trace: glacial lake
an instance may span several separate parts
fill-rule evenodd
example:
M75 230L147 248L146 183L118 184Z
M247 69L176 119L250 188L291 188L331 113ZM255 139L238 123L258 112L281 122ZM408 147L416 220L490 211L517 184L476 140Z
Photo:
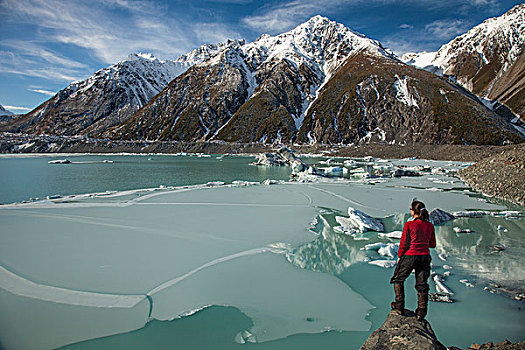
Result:
M264 167L248 165L256 158L247 156L95 155L0 156L3 179L0 192L0 276L0 347L7 349L141 349L153 348L202 349L358 349L369 335L384 322L394 295L389 281L394 269L387 267L395 258L364 247L371 244L393 247L400 241L373 231L348 233L338 225L352 207L382 221L385 234L401 230L408 217L407 209L414 196L426 203L429 209L439 208L449 213L479 211L477 217L462 216L436 227L437 247L432 253L432 270L451 294L454 303L430 302L428 319L441 343L466 348L473 342L524 341L525 314L522 303L503 295L494 285L525 289L525 224L523 208L491 200L471 191L453 173L467 164L418 160L355 160L345 164L351 175L322 179L306 176L290 183L291 167ZM358 168L390 169L394 165L425 167L421 176L364 178ZM412 275L406 282L407 308L414 309L417 303ZM308 163L343 167L343 159L305 158ZM70 164L52 164L48 161L68 158ZM440 285L430 280L431 293Z

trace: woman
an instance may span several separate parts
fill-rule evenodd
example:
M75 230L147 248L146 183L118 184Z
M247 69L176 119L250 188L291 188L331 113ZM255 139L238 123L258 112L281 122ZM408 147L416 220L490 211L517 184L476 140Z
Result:
M428 280L430 273L430 264L431 260L429 248L435 248L436 244L434 227L429 221L429 214L423 203L414 199L411 205L410 209L413 220L405 222L398 253L398 263L390 282L394 287L395 297L395 301L391 303L392 310L403 316L404 312L404 306L405 302L404 293L404 282L414 269L416 281L415 286L417 291L418 301L418 306L416 310L416 316L419 321L423 320L427 314L428 294L429 289Z

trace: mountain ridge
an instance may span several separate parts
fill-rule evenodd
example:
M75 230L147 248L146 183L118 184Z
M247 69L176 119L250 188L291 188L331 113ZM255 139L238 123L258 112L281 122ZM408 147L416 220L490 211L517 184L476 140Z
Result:
M487 19L467 32L457 37L445 44L436 52L407 53L401 58L404 62L437 74L452 77L458 81L461 85L481 98L502 103L508 105L514 113L524 119L525 101L524 85L521 81L524 74L523 64L519 64L516 69L515 65L525 53L525 4L521 4L514 7L501 16ZM513 85L504 82L520 82L519 90L507 97L502 90L513 89ZM509 71L513 72L511 77Z
M397 144L430 143L487 143L522 142L523 138L506 119L496 115L469 93L454 83L404 64L380 43L322 16L316 16L287 32L276 36L262 35L254 42L232 41L215 45L204 45L174 61L160 61L147 54L131 54L128 59L101 70L85 81L74 83L31 112L9 124L2 130L37 134L74 135L121 140L159 140L253 142L267 143L284 142L350 144L373 142Z

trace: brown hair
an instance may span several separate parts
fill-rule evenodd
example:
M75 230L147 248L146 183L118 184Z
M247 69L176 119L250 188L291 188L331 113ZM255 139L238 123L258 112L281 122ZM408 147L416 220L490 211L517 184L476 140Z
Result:
M411 210L413 210L415 215L416 215L421 219L424 221L429 221L429 214L426 208L424 203L415 199L414 198L411 204Z

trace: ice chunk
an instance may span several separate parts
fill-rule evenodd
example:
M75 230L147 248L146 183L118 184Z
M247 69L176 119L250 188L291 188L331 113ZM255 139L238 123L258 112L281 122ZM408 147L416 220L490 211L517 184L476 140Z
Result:
M462 279L460 280L459 281L459 282L464 284L468 287L473 287L475 286L466 279Z
M382 232L384 230L383 225L380 220L373 218L366 214L352 207L348 207L348 212L349 218L337 216L336 220L343 228L345 232L352 233L362 233L369 230Z
M396 261L394 260L373 260L375 261L370 261L369 264L374 265L385 268L392 268L396 266Z
M457 233L470 233L473 231L470 229L466 228L466 229L458 227L454 227L453 230Z
M453 303L454 301L449 294L439 293L429 293L429 300L435 302L440 302Z
M433 276L433 279L435 283L437 292L440 293L451 295L453 296L455 294L442 282L442 278L438 275L437 274Z
M395 239L401 239L402 233L402 231L392 231L394 232L384 233L378 233L378 236L383 237Z
M225 183L221 181L211 181L206 184L206 186L211 187L217 186L221 186L225 185Z
M66 159L58 159L60 160L56 160L48 161L48 164L70 164L71 162L70 160Z
M457 211L452 214L456 217L480 217L491 214L489 213L491 212L480 210L476 210L478 211Z
M247 330L243 330L245 331L240 332L236 335L235 340L237 343L244 344L247 342L253 343L257 343L257 341L256 337L252 333Z
M364 250L372 250L377 251L379 255L385 256L393 258L398 255L397 254L398 250L398 246L397 244L389 243L373 243L375 244L371 244L365 245Z
M455 217L452 215L440 209L436 208L437 209L433 209L429 214L430 220L434 225L439 225L454 219Z

